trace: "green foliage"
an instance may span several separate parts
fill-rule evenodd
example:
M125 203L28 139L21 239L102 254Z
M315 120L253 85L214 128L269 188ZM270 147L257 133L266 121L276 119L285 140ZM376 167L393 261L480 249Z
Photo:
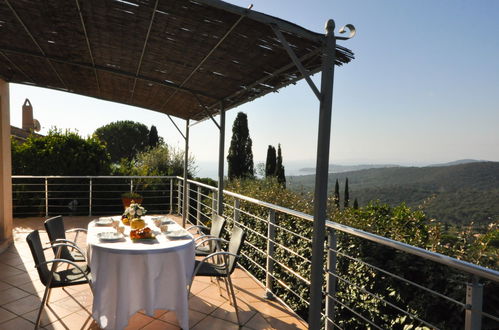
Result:
M149 147L153 148L157 146L160 142L160 137L159 139L157 128L153 125L152 125L148 135L149 145Z
M403 167L381 168L330 174L327 180L332 193L336 179L345 180L348 176L350 193L357 198L360 205L365 205L372 200L379 200L383 203L395 206L403 202L412 207L422 206L427 215L440 221L458 224L468 224L472 222L486 224L498 219L499 209L499 175L499 162L476 162L474 163L436 167ZM313 191L316 176L310 175L288 177L288 187L297 191Z
M333 200L335 206L338 210L340 207L340 200L339 185L338 178L335 183L334 197Z
M145 151L149 146L149 129L143 123L128 121L116 121L96 129L94 135L103 142L104 142L111 157L111 161L115 163L119 162L123 157L130 161L139 153Z
M346 178L345 186L344 197L344 207L347 208L349 207L349 199L350 199L349 195L348 178Z
M63 132L54 128L50 130L46 136L38 137L30 136L25 142L21 144L12 140L12 170L14 175L63 175L67 176L84 175L106 175L110 173L110 169L109 156L104 146L100 141L93 137L84 139L75 132L67 131Z
M239 112L234 122L232 131L233 133L227 158L228 162L228 176L229 180L240 178L254 178L254 168L252 148L252 141L249 135L248 123L246 114Z
M282 156L281 147L279 143L278 148L278 153L276 163L276 170L275 168L277 180L284 188L286 186L286 182L285 171L283 164L283 160Z
M395 274L463 303L468 279L467 275L431 261L337 231L337 273L338 277L336 298L345 305L352 308L383 328L398 329L425 328L423 324L393 308L390 304L395 305L441 328L450 329L462 327L464 314L460 307L389 275L379 269ZM468 234L465 230L456 234L457 241L441 243L441 225L429 220L421 209L414 210L404 204L393 206L374 201L362 208L346 208L340 211L336 205L336 197L331 195L328 204L328 218L333 221L412 245L490 267L497 267L497 246L499 235L496 225L488 228L481 234ZM310 266L312 227L310 222L276 211L276 227L275 277L300 295L302 300L275 281L273 290L303 317L307 317L307 305L302 302L309 299L309 287L301 278L310 279ZM247 232L251 248L246 247L242 252L255 262L242 257L241 262L257 278L265 283L265 272L257 265L265 265L268 223L269 210L255 204L241 201L239 223ZM275 179L260 180L232 180L226 189L251 197L308 214L313 214L313 205L311 195L295 193L282 187ZM335 312L337 323L344 329L365 328L366 324L344 306L336 303ZM486 293L483 306L498 306L498 285L486 283ZM233 209L225 208L225 215L229 218L233 217ZM233 201L229 197L225 202L230 205ZM292 274L290 270L298 273L300 277ZM465 239L463 243L456 242Z
M266 161L265 166L265 175L266 179L268 177L275 176L276 170L276 152L275 148L271 145L268 146Z
M158 146L139 153L131 162L123 158L120 163L120 166L116 167L116 174L123 175L157 176L183 176L184 160L184 153L182 150L163 144L159 144ZM192 177L196 170L194 158L190 155L188 162L188 177Z

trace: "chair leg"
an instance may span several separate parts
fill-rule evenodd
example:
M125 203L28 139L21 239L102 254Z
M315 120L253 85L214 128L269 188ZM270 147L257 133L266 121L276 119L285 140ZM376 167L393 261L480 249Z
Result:
M40 321L42 312L46 303L48 303L48 298L51 288L50 288L47 286L44 292L44 295L40 306L35 324L35 328L33 329L37 330L39 326Z
M223 295L220 283L220 278L218 277L216 277L216 282L218 287L219 293L219 294L222 298Z
M230 295L231 295L229 287L227 278L225 276L223 279L225 284L227 295L228 300L230 305L233 305L232 300L231 302Z
M241 324L239 316L237 302L236 300L234 288L231 280L230 276L231 275L227 276L227 280L231 289L231 294L233 301L235 310L238 323L238 324L241 328Z
M48 292L47 297L45 303L48 307L49 299L50 301L51 292L52 288L48 288Z

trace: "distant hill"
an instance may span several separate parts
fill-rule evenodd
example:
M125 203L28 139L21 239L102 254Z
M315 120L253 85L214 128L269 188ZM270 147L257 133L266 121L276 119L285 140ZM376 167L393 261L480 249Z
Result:
M342 165L330 164L329 167L328 172L331 173L340 173L344 172L357 171L366 169L377 168L381 168L400 167L400 165L390 164L373 164L351 165ZM309 173L314 173L316 168L312 167L308 167L310 168L303 168L299 170L300 172Z
M483 160L465 159L461 159L463 160L458 160L450 162L438 164L434 164L427 166L429 167L448 166L464 164L479 162L484 162Z
M469 162L457 165L420 167L404 167L378 168L330 174L328 178L328 186L330 193L334 188L334 184L337 178L340 183L340 192L343 197L345 178L349 178L349 190L351 200L357 198L361 206L372 200L379 200L384 203L395 205L404 202L408 205L414 207L422 205L423 210L431 217L445 222L460 223L480 222L487 223L493 220L499 219L499 162L485 162ZM314 181L314 175L287 177L287 184L289 188L299 191L313 191Z

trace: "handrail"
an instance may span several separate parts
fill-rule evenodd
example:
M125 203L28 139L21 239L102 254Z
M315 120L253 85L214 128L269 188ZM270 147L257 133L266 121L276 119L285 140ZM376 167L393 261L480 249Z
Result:
M438 253L404 243L341 224L326 220L326 227L334 229L362 238L403 251L404 252L419 256L433 261L462 271L494 281L499 282L499 271L480 266L475 264L454 258ZM298 217L313 222L313 216L302 212L297 211L242 195L225 190L223 194L242 200L246 201L293 216ZM217 188L192 180L188 180L188 182L217 191Z
M88 178L86 179L95 178L102 178L109 179L116 178L114 179L135 178L156 178L173 179L177 179L180 177L176 176L45 176L41 175L41 176L19 175L12 175L12 179L24 179L22 178L29 179L43 179L48 178L61 179L65 178L70 179L75 178Z

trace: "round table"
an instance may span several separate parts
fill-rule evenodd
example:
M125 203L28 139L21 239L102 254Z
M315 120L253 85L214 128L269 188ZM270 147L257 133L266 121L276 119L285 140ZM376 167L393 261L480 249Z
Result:
M116 230L110 226L97 226L94 220L89 224L87 238L89 263L91 268L94 295L92 315L102 329L122 329L126 327L129 318L140 310L144 310L148 315L152 316L155 309L174 310L180 326L184 329L188 329L188 295L187 288L191 278L195 260L194 243L192 238L169 240L154 224L150 217L143 217L146 221L146 225L152 229L157 235L155 240L144 240L133 242L128 235L130 228L126 227L125 238L116 242L103 242L98 239L97 233ZM171 227L178 230L182 227L175 223Z

